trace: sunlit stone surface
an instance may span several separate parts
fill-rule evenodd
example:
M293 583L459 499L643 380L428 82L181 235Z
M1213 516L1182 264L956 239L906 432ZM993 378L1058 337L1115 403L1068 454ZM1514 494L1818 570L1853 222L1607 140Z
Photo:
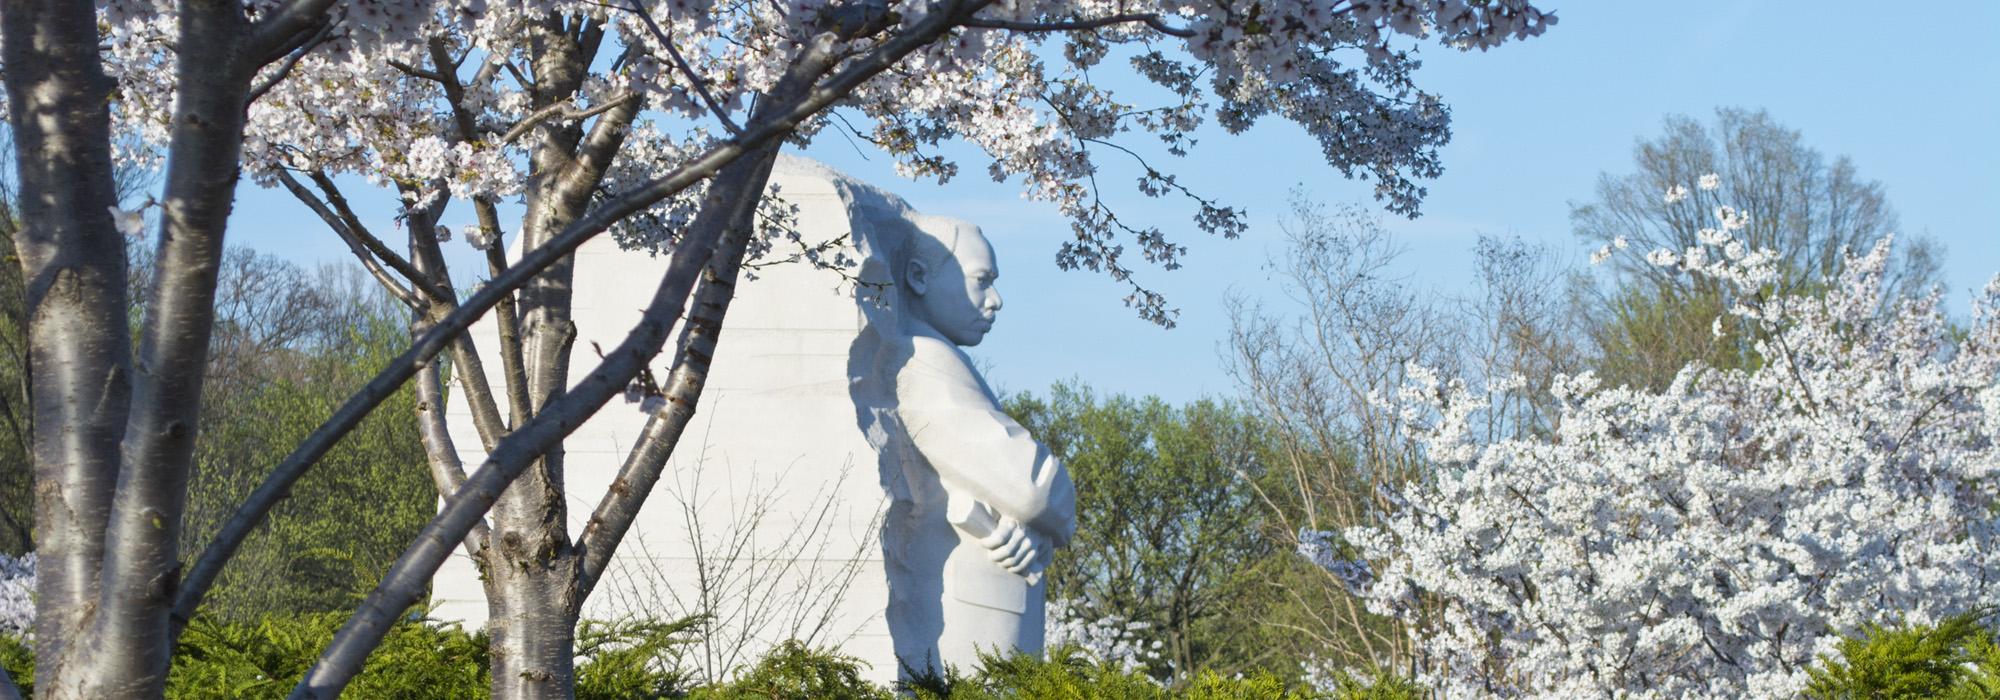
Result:
M899 199L802 159L784 159L771 176L785 201L798 207L797 226L806 244L843 239L865 264L848 276L798 263L765 267L738 287L701 405L673 459L583 615L602 619L640 612L671 618L706 610L716 616L691 661L711 675L757 659L772 645L791 637L831 646L865 661L877 682L897 677L899 651L909 665L972 663L975 650L998 647L1040 650L1043 634L1041 568L1073 528L1073 491L1059 464L1005 415L957 345L977 344L999 310L991 248L971 223L911 213ZM599 361L592 343L611 348L631 326L666 266L666 258L620 249L607 235L577 253L575 319L579 330L571 377L584 376ZM566 441L571 533L579 533L645 421L637 406L614 402ZM435 617L478 625L487 615L476 568L460 553L434 579ZM456 401L447 408L452 434L469 468L485 458L467 410ZM496 327L489 320L471 330L485 355L497 356ZM779 241L772 257L786 257L790 242Z

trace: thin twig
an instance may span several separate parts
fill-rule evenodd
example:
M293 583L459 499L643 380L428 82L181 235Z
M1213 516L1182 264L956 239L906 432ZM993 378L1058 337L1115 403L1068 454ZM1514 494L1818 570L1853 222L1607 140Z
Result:
M643 0L633 0L630 10L640 17L648 29L667 51L674 65L688 80L696 93L729 133L733 135L739 135L743 132L729 117L718 101L709 90L707 81L697 75L676 47L673 41L653 19L643 5Z
M254 103L289 75L299 62L316 47L330 36L334 23L329 21L321 24L318 30L298 48L287 56L284 63L262 83L252 87L245 101L246 105Z
M580 111L572 111L568 102L559 102L545 107L523 118L498 139L498 144L510 143L524 135L534 127L552 117L560 116L567 121L581 120L607 112L639 99L642 95L635 91L629 91L616 98Z
M341 228L336 228L336 232L344 232L354 238L353 243L358 243L389 267L408 279L416 290L433 300L449 303L454 295L448 290L438 287L430 278L401 256L397 254L369 231L352 209L332 178L319 169L307 173L346 225Z
M348 244L349 248L366 270L389 293L410 308L419 308L426 303L407 288L396 278L347 230L346 223L285 169L281 168L275 171L278 181L299 200L317 215Z
M1141 23L1160 33L1183 38L1194 38L1197 34L1191 30L1168 25L1155 13L1127 13L1094 19L1053 22L1030 22L998 19L974 18L964 21L963 26L975 28L1000 29L1027 32L1053 32L1097 29L1118 24Z

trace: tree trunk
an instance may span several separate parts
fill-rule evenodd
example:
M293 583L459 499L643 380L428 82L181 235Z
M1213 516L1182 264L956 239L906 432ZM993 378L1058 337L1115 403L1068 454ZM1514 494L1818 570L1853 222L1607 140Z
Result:
M79 658L73 648L58 678L66 684L74 677L86 698L156 697L163 693L172 649L169 618L180 576L179 544L214 319L214 304L226 225L237 180L251 74L258 63L237 53L249 26L236 3L189 3L181 5L177 88L156 266L134 375L132 404L123 442L123 463L107 531L100 608L91 624L87 658Z
M33 423L38 426L32 446L35 469L35 525L39 548L36 636L37 661L44 670L43 697L57 694L59 662L95 607L104 537L120 461L119 442L125 427L130 396L131 354L127 315L125 243L116 228L109 208L117 204L112 173L108 103L112 84L99 63L95 12L92 4L49 0L8 1L0 17L10 118L16 143L23 227L16 236L26 287Z
M490 513L491 529L484 589L488 601L493 697L503 700L573 696L574 630L581 604L578 584L582 561L568 533L563 446L557 442L503 493ZM523 250L540 246L581 218L640 107L636 103L602 115L586 134L581 122L549 122L537 128L522 236ZM575 259L567 256L527 284L519 294L521 345L528 415L539 414L567 391L576 329L571 316ZM534 98L537 105L557 104L575 98L603 39L602 27L584 19L575 27L551 17L533 29L537 81Z
M567 548L561 553L548 552L546 557L532 559L533 552L513 552L514 556L498 557L499 564L485 568L485 588L488 600L491 665L491 688L494 699L524 700L573 697L575 677L573 665L575 634L580 603L577 573L580 569L580 559ZM498 552L507 553L510 548L503 535Z

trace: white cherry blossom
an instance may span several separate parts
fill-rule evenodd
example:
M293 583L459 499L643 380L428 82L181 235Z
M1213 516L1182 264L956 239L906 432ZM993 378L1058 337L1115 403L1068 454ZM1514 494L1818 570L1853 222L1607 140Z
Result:
M1974 300L1970 326L1954 328L1935 295L1902 301L1881 312L1888 243L1849 261L1822 296L1768 296L1775 256L1746 250L1726 222L1739 215L1725 207L1718 233L1686 251L1656 251L1650 259L1733 288L1741 302L1729 312L1757 331L1755 366L1734 371L1690 365L1662 392L1602 386L1589 374L1559 379L1551 390L1562 409L1551 433L1489 442L1472 429L1485 410L1514 386L1479 388L1427 372L1395 401L1437 468L1433 478L1406 486L1401 505L1378 525L1342 532L1344 551L1360 553L1360 561L1318 556L1378 612L1404 622L1415 646L1417 679L1448 697L1796 697L1814 660L1866 623L1926 622L1988 604L2000 590L2000 530L1993 519L2000 458L2000 276Z

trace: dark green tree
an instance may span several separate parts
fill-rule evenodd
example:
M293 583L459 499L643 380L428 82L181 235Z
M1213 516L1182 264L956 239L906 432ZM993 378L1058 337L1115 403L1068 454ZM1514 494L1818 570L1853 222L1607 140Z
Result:
M1267 525L1252 482L1264 477L1269 448L1267 432L1254 418L1226 403L1206 399L1175 408L1156 398L1099 397L1080 385L1056 385L1045 398L1023 395L1009 399L1008 410L1063 460L1078 488L1078 536L1049 569L1049 595L1087 620L1115 616L1137 624L1142 644L1158 643L1159 661L1150 671L1158 678L1187 679L1206 669L1229 673L1252 670L1267 661L1255 639L1258 617L1248 614L1260 595L1266 569L1293 557L1262 530Z

